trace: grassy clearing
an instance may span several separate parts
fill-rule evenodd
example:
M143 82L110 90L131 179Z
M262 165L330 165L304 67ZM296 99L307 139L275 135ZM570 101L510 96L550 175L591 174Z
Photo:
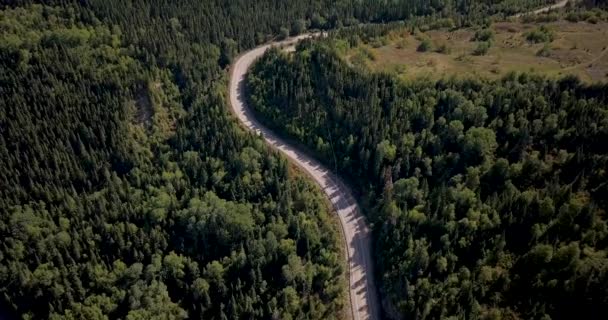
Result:
M492 33L491 39L487 39L488 35L478 29L438 30L412 34L407 29L396 30L385 37L367 43L363 43L344 51L345 58L353 64L365 66L373 70L395 73L406 79L423 77L437 79L445 76L498 78L512 71L524 71L542 73L554 76L573 74L585 81L608 81L608 22L600 22L596 24L584 22L573 23L564 20L541 24L549 30L552 41L548 42L529 40L538 38L538 32L544 32L539 23L505 22L495 23L489 28ZM479 39L480 33L484 41L473 41L474 37ZM490 48L485 48L488 43Z

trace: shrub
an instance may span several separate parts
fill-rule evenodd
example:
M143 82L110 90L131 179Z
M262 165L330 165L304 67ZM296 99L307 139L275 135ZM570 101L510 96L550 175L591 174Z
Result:
M407 41L404 39L399 40L396 44L396 48L398 49L402 49L406 47L407 45Z
M580 15L580 20L586 20L590 18L592 15L593 17L593 13L589 11L585 10L585 11L580 12L579 17Z
M379 48L388 44L388 39L385 38L387 37L376 37L372 39L371 38L370 45L374 48Z
M558 21L560 17L557 13L552 12L546 14L540 15L537 17L536 22L553 22Z
M432 48L432 44L430 40L428 39L423 39L417 49L420 52L426 52L431 50Z
M394 69L397 74L404 74L407 70L407 66L404 64L400 64L394 67L396 68Z
M365 47L362 47L361 49L364 56L370 60L374 61L377 59L377 55L370 49Z
M571 12L566 15L565 19L570 22L576 22L580 21L580 17L577 13Z
M588 18L587 17L586 21L593 24L597 24L598 22L598 18L596 16L592 16Z
M455 27L455 23L454 23L453 19L449 18L441 18L443 19L439 19L433 22L429 25L429 29L437 29L446 28L450 29Z
M550 54L550 48L548 44L545 44L536 54L537 56L544 57L548 57Z
M317 13L314 13L311 18L310 20L311 22L311 27L315 29L322 29L326 28L327 21L324 17Z
M484 42L479 42L476 48L474 50L472 55L481 56L486 55L489 50L491 45L489 41L482 41Z
M490 29L483 29L476 31L476 32L472 40L475 41L489 41L493 39L494 35L493 31Z
M552 31L550 30L545 26L542 26L538 28L530 31L525 34L526 40L535 43L550 42L554 40L554 35Z
M281 40L283 40L289 37L289 33L290 33L289 29L285 27L281 27L279 31L278 39Z
M295 36L299 35L305 31L306 29L306 23L304 20L300 19L297 20L293 22L291 27L290 34L291 36Z

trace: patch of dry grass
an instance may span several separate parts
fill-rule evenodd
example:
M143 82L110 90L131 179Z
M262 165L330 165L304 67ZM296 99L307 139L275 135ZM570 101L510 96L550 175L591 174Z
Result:
M374 70L395 73L406 79L421 77L436 79L446 76L499 78L512 71L528 71L542 73L554 76L573 74L585 81L608 81L608 23L589 24L584 22L574 23L563 21L544 24L555 33L555 39L547 45L543 43L534 44L527 41L524 34L540 25L517 22L505 22L495 23L491 28L495 35L488 53L480 56L472 55L479 42L471 41L475 33L474 29L462 29L453 31L443 30L435 30L420 34L413 35L405 30L395 30L383 39L382 45L361 44L356 48L349 49L344 56L350 61L356 60L357 64L363 64ZM418 51L421 40L426 38L432 42L432 50L425 52ZM443 46L450 49L437 53L437 48Z

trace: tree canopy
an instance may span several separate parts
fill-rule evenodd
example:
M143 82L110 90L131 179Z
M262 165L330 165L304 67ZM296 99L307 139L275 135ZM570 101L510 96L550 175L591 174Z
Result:
M0 11L0 222L0 311L16 317L39 319L147 319L338 318L344 307L344 271L338 232L319 190L291 168L285 159L266 147L260 138L246 133L231 119L225 107L222 64L227 64L236 51L234 40L202 45L174 42L178 51L186 47L192 52L175 56L161 48L158 54L145 44L132 42L135 30L104 22L88 8L74 6L58 7L30 5ZM179 30L179 20L167 21ZM169 39L164 31L156 39Z
M275 38L314 29L332 29L364 23L380 23L423 15L446 24L463 25L483 18L485 14L504 13L548 2L544 0L467 1L463 0L418 1L410 0L223 1L109 0L0 0L0 315L37 319L186 319L329 319L341 317L345 301L344 269L337 230L319 190L255 136L245 133L227 113L225 91L228 67L239 52ZM428 209L429 192L437 187L428 177L438 163L465 161L475 164L465 182L453 182L458 220L465 205L474 208L466 225L497 225L496 217L479 208L477 185L491 184L497 190L513 190L512 185L536 186L546 177L546 153L559 165L572 166L572 161L592 162L580 154L600 153L597 145L584 143L605 126L597 108L604 100L587 98L588 88L566 90L549 83L555 92L567 92L564 104L588 104L589 112L568 111L583 122L568 123L568 129L597 121L586 133L562 128L566 117L547 100L540 127L550 146L571 139L564 152L544 151L518 167L513 156L526 154L531 132L517 144L521 114L511 120L510 129L495 136L496 146L483 128L489 127L475 96L462 115L452 117L444 130L458 134L447 144L450 149L467 145L467 155L459 159L430 157L433 130L419 131L435 122L428 109L410 124L417 129L408 134L378 135L377 116L370 115L374 128L347 113L346 122L368 132L363 145L357 129L347 136L314 134L314 143L327 157L337 138L344 142L342 169L365 165L375 178L365 182L370 193L382 193L385 176L412 180L394 181L395 196L386 191L387 210L401 226L407 217L426 227L435 219ZM604 257L595 248L604 243L603 217L593 205L606 188L597 182L604 176L594 170L604 159L597 156L580 177L566 173L558 188L538 192L539 222L533 234L545 245L532 250L528 261L557 263L552 272L568 273L574 265L581 274L595 275ZM451 276L457 262L447 252L440 258L422 250L437 242L412 234L412 241L394 238L401 248L416 246L417 265ZM395 293L404 293L404 276L412 267L406 264L386 273ZM551 228L572 229L572 237L553 243L542 237ZM312 112L315 127L325 123L327 114ZM501 279L493 269L484 271L487 279ZM580 281L570 286L601 290ZM556 211L562 223L548 225ZM387 227L381 241L391 241L388 232L396 229ZM595 259L586 264L568 264L589 257ZM355 96L343 102L354 106L360 103ZM347 87L350 96L365 88ZM419 175L414 179L408 175L420 166ZM382 90L396 88L388 79ZM511 183L496 183L513 174ZM382 94L368 101L375 107ZM424 108L436 102L430 94ZM456 92L465 84L450 84ZM419 108L417 99L406 108ZM294 126L303 137L309 132ZM403 150L411 150L406 163ZM595 285L599 276L587 278Z
M606 216L608 150L605 143L608 138L608 87L604 84L586 85L571 77L556 79L527 74L512 74L498 81L471 79L418 80L403 82L391 75L366 72L347 65L337 52L343 40L330 39L317 43L303 43L293 55L271 50L257 62L248 78L251 104L263 122L277 131L308 146L324 161L350 180L362 197L368 216L375 226L377 265L383 294L390 304L393 318L520 318L543 319L597 318L607 313L608 261L606 254L608 227Z

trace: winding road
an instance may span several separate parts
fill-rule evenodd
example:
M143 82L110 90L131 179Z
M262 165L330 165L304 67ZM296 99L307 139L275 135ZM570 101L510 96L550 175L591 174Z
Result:
M290 145L256 120L253 113L246 105L245 86L245 77L248 70L255 60L264 54L266 50L273 46L287 46L294 45L297 41L314 36L313 33L300 36L258 47L247 52L238 57L232 67L229 88L230 102L234 113L242 124L248 129L264 137L267 143L281 152L313 178L327 195L339 217L345 240L349 271L349 287L350 305L352 312L352 320L380 319L380 307L373 277L373 264L371 250L371 232L350 189L338 177L319 162L295 147Z
M351 315L353 320L371 320L380 319L381 309L373 276L373 264L371 250L371 232L350 189L343 182L340 178L314 159L298 148L289 144L256 120L254 114L247 106L245 93L246 81L246 75L251 65L270 48L274 46L286 47L290 50L300 40L313 37L320 34L306 34L297 37L275 42L255 48L239 56L234 62L231 70L229 88L230 104L235 115L244 127L262 136L269 145L277 149L306 172L317 182L328 197L338 215L345 239L345 245L347 254L349 271L349 291ZM530 12L512 16L518 17L524 14L536 14L563 7L567 4L569 0L561 0L553 4Z

